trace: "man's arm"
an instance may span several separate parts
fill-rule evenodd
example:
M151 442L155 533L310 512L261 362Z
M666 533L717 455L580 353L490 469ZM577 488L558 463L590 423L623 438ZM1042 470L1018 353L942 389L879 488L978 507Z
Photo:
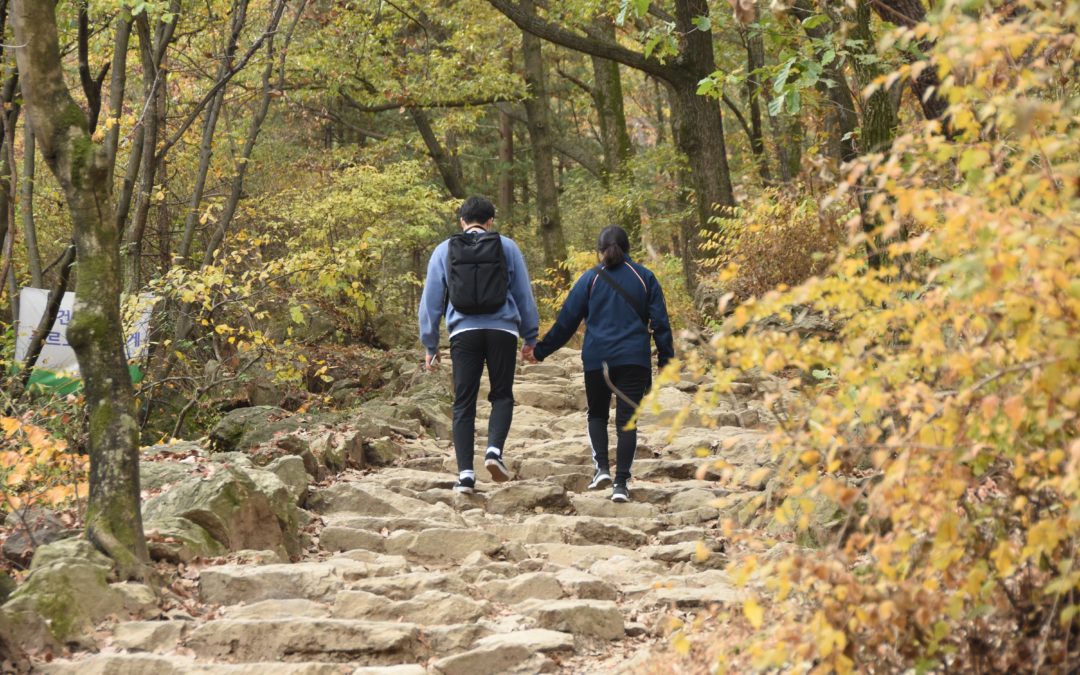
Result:
M519 332L526 346L535 345L539 332L539 318L537 306L533 293L527 267L523 256L517 244L511 240L510 241L513 258L513 268L511 272L511 294L517 306L520 315Z
M674 356L673 336L666 307L666 303L662 289L654 274L649 273L648 279L650 300L649 315L658 354L658 367L663 368Z
M541 361L565 345L576 332L581 322L585 317L588 309L589 291L589 279L592 275L585 273L575 284L561 308L554 325L536 346L534 353L535 358Z
M433 252L429 262L425 282L418 312L421 341L425 348L429 357L436 354L438 350L440 334L440 324L443 314L446 289L446 270L445 247L441 245Z

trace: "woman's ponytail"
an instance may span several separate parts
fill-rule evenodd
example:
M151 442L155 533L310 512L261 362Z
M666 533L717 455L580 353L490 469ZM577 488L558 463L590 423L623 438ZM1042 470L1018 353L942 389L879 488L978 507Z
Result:
M607 268L612 268L616 267L624 262L629 251L629 242L627 233L619 226L608 226L602 230L599 236L597 248L603 265Z

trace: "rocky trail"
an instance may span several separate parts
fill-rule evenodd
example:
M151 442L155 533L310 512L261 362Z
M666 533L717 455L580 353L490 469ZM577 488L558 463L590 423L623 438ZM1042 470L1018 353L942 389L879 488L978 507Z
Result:
M662 389L659 407L643 417L630 504L611 503L610 490L586 491L593 471L585 431L584 395L577 352L566 350L544 363L519 367L514 425L504 456L516 479L502 485L491 482L478 457L478 493L469 496L451 491L456 472L444 404L425 419L428 428L390 429L393 446L369 440L358 454L394 456L385 467L371 461L312 480L311 453L285 454L254 474L274 475L303 509L268 501L261 520L250 516L215 530L208 519L179 507L168 489L147 499L145 514L156 557L177 560L183 573L172 588L186 591L190 600L142 607L148 620L115 622L116 609L80 638L81 652L35 666L42 673L117 674L229 673L288 674L358 673L476 675L519 672L606 673L630 670L667 639L671 618L682 621L740 597L725 575L720 521L766 487L746 482L769 457L757 446L763 432L738 426L694 427L695 415L670 442L664 421L692 402L697 383L685 382ZM203 485L258 459L258 447L241 456L234 452L162 463L162 467L144 467L144 487L176 479L155 477L170 463L212 468ZM765 416L750 388L722 414L721 422L752 424ZM716 474L699 472L705 454L726 458L735 474L721 489ZM202 553L225 564L201 563L188 520L215 536ZM486 391L482 390L478 430L486 428ZM294 517L295 541L281 535ZM233 553L224 555L212 545L224 541ZM279 433L269 445L288 448ZM217 499L240 501L232 492ZM348 460L348 443L339 448Z

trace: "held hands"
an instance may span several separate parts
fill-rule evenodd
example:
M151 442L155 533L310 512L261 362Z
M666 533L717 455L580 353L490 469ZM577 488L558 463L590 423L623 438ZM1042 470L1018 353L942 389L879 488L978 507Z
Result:
M534 364L539 362L534 355L535 345L530 345L526 344L522 346L521 353L522 359L524 362Z

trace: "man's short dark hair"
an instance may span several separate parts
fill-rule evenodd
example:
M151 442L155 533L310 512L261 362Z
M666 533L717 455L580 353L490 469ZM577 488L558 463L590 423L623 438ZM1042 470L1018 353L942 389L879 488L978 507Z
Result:
M486 198L481 196L469 196L462 204L458 211L458 215L467 224L483 224L495 217L495 208L492 202Z

